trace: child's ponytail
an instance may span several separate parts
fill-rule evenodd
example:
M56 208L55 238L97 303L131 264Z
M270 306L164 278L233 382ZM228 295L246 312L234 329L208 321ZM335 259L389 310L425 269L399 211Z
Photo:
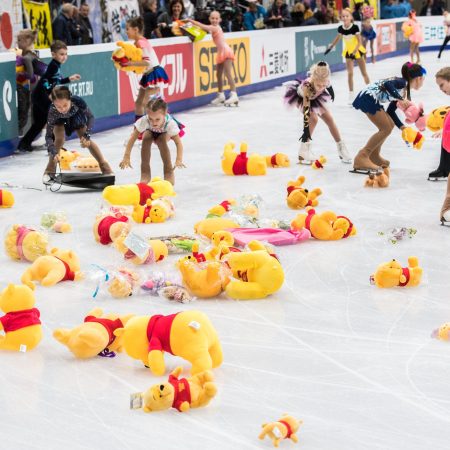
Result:
M415 78L420 77L426 74L426 71L421 65L409 62L402 65L401 72L403 79L407 82L406 91L407 96L407 100L411 100L410 92L410 88L411 80Z

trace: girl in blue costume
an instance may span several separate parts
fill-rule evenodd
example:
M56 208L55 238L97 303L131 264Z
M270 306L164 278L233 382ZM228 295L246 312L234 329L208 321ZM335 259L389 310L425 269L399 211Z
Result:
M367 49L367 43L370 43L371 57L372 63L376 63L375 62L374 43L377 35L371 23L371 17L365 17L362 22L361 27L361 33L363 46Z
M354 107L366 114L370 121L377 127L378 131L370 137L365 146L359 151L354 160L354 167L355 171L378 171L385 167L389 167L389 161L381 157L380 152L383 144L394 128L394 125L403 130L405 127L396 114L397 102L401 102L405 108L409 106L411 100L410 89L419 90L422 86L426 72L424 68L418 64L413 64L408 62L403 65L401 71L402 77L396 77L380 80L369 85L359 93L353 103ZM383 103L390 103L385 111Z

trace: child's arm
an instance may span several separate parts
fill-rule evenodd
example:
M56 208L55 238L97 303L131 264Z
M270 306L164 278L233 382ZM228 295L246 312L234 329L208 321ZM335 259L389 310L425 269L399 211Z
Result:
M194 24L193 25L198 27L207 32L212 33L212 32L214 28L212 25L207 25L194 20L189 18L183 20L186 22Z
M177 152L176 160L173 168L184 168L186 167L184 163L183 162L183 145L179 136L180 135L176 135L171 137L171 138L174 142L176 146Z
M57 112L55 108L52 105L49 110L47 121L46 135L45 139L47 147L48 153L53 156L56 162L59 160L54 141L53 129L56 122L56 118Z
M339 41L342 37L341 34L338 33L335 38L332 42L328 47L324 54L325 55L327 55L332 49Z
M132 168L130 159L131 153L133 146L137 139L139 135L139 131L134 127L126 146L125 152L122 160L118 166L122 169L128 168L126 167Z

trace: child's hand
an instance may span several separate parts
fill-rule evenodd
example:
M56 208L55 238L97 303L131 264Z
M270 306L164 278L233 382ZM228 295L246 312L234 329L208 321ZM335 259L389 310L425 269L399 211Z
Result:
M437 139L443 138L442 137L442 130L435 132L432 136L432 138Z
M81 78L82 77L78 74L74 74L70 76L69 75L69 80L71 81L80 80Z
M402 107L402 108L407 109L411 104L411 102L405 99L406 100L399 101L399 102Z
M55 163L55 164L59 163L60 160L59 155L60 154L56 154L53 159L53 160Z
M180 168L186 168L185 164L182 161L182 160L177 159L175 162L173 169Z
M121 169L132 168L131 161L129 156L125 156L119 165L119 166Z
M84 136L83 135L80 139L80 143L82 148L89 148L91 144L91 140Z

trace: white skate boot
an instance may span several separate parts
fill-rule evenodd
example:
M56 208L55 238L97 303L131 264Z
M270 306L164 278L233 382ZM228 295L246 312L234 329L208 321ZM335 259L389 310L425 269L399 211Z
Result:
M219 92L214 100L212 100L210 104L216 106L221 105L225 103L225 95L223 92Z
M353 161L349 153L344 141L341 141L336 143L339 156L339 157L343 163L349 164Z
M448 210L444 212L442 217L441 219L441 223L442 225L450 227L450 210Z
M298 155L299 163L302 164L309 165L313 163L316 159L315 155L313 154L311 150L312 142L302 142L300 146L300 147Z
M234 91L230 91L230 95L228 99L225 101L224 105L227 106L238 106L239 100L239 99L236 92Z

